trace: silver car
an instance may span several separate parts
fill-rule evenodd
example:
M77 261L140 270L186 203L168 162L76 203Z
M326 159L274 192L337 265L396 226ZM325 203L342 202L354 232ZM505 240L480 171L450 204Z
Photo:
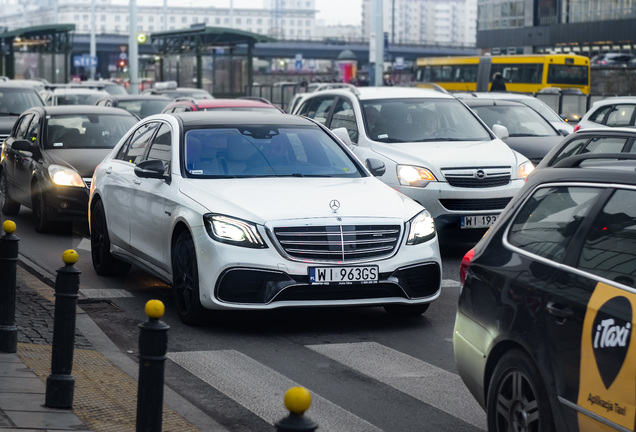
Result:
M575 127L575 131L582 129L596 127L632 127L636 126L636 97L630 96L621 96L619 97L611 97L594 102L590 109L584 115Z
M327 90L314 92L306 96L294 113L312 118L333 130L349 144L356 155L383 181L398 191L422 204L433 216L440 234L448 238L472 241L479 238L487 228L493 224L501 211L524 183L533 166L527 158L510 148L493 134L506 132L503 128L494 127L494 133L467 107L450 94L432 89L388 87L361 87L350 90Z

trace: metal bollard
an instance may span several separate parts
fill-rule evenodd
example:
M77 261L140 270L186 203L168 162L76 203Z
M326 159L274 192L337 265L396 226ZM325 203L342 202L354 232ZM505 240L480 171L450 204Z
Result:
M71 374L73 364L74 344L76 321L76 307L78 296L80 271L74 265L78 259L78 253L74 250L66 250L63 254L64 267L58 269L55 286L55 294L54 325L52 349L51 374L47 378L46 382L45 405L52 408L72 408L75 381Z
M0 352L7 353L17 353L18 332L15 323L16 299L16 271L18 256L18 246L19 238L13 234L16 229L16 224L12 221L7 220L1 225L5 233L0 239Z
M302 387L292 387L285 393L284 400L285 406L290 412L289 416L282 419L275 424L278 432L311 432L316 430L319 426L312 420L302 415L309 407L311 403L311 395L309 391Z
M139 344L139 368L137 409L136 432L160 432L162 428L163 395L164 379L164 367L167 349L167 331L170 327L160 320L166 310L164 304L158 300L149 300L145 306L145 311L149 319L144 323L139 325L140 329Z

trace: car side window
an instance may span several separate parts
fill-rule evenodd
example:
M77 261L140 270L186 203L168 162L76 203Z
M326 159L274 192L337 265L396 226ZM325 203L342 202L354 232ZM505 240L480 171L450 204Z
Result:
M636 288L636 190L617 190L612 196L596 218L585 239L577 265L581 269L613 281Z
M611 106L607 106L599 109L592 114L589 119L592 122L600 124L603 124L605 118L608 112L609 112L614 108Z
M636 105L630 104L620 104L615 106L613 110L609 114L606 121L607 126L617 127L624 126L629 126L633 125L632 119Z
M358 129L353 108L350 102L344 98L340 98L336 104L329 128L333 130L334 129L342 127L346 128L349 136L352 142L357 143L358 139Z
M575 139L570 142L558 153L550 164L553 165L565 158L573 155L591 153L618 153L622 152L627 141L627 137L595 137L591 139L587 137L585 138Z
M15 139L26 139L27 131L32 118L33 118L33 114L29 114L22 117L19 122L16 126Z
M317 97L311 99L304 115L317 121L323 124L325 124L328 115L335 100L335 97Z
M171 129L168 125L164 123L160 127L151 144L147 159L152 160L159 160L163 161L166 172L169 172L170 167L172 142L171 135Z
M116 158L136 164L140 161L148 147L148 144L154 133L154 132L159 125L157 122L151 122L142 125L136 130L122 147L119 152Z
M36 114L34 114L27 130L26 133L25 139L29 141L34 143L37 142L39 135L39 116Z
M510 244L530 253L561 263L565 260L565 253L579 226L587 214L591 206L602 192L603 188L558 186L538 188L525 203L517 215L508 232L508 240Z

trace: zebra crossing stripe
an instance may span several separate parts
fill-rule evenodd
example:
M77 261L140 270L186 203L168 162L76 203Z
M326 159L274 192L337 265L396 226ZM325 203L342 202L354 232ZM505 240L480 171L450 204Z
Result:
M253 359L237 351L230 350L220 351L176 352L167 354L168 358L216 389L268 422L274 424L289 414L283 403L285 393L289 388L300 385ZM312 395L312 402L307 416L318 423L322 432L382 432L378 428L321 397L309 389Z
M487 430L486 417L484 412L465 387L459 376L447 371L390 348L374 342L364 342L360 343L328 344L305 346L310 349L419 400L479 428Z

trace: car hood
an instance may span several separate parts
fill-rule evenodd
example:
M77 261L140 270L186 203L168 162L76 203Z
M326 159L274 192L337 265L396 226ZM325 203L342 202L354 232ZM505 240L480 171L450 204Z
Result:
M94 171L96 167L113 149L68 149L46 150L45 151L50 163L56 164L73 168L79 173L81 177L92 177Z
M514 169L522 160L517 156L524 157L512 151L509 146L498 139L488 141L434 142L400 143L396 144L374 143L372 149L399 164L417 165L430 169L437 175L441 174L438 170L446 168L503 166L509 166Z
M532 161L536 165L553 147L561 142L564 136L532 136L530 137L509 137L504 140L512 149L522 154Z
M385 218L410 219L423 209L419 204L372 177L352 179L332 178L302 178L280 177L269 178L211 179L207 180L183 179L180 188L181 192L211 212L231 215L259 223L275 220L330 217ZM340 206L335 213L331 208L332 200L337 200Z
M0 135L7 135L11 132L12 128L19 116L1 115L0 116Z

